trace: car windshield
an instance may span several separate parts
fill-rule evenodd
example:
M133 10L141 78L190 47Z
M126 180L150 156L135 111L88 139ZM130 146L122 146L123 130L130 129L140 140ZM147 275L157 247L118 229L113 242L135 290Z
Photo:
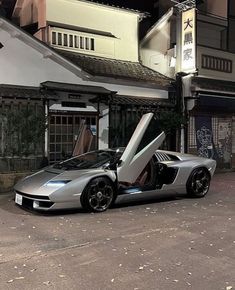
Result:
M59 169L70 170L78 170L83 169L98 168L103 166L107 164L107 166L116 162L119 160L122 154L122 151L118 150L99 150L86 153L61 162L57 163L53 165L53 168Z

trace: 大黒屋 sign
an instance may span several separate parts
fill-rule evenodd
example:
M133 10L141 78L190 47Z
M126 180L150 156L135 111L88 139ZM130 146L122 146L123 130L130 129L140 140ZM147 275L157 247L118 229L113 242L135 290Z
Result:
M196 10L195 8L182 12L182 44L181 65L181 70L185 72L195 72L196 68Z

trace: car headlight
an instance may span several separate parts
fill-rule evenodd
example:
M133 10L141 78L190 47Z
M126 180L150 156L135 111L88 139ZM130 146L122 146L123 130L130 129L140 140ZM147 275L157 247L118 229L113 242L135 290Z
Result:
M51 181L47 182L44 186L53 187L60 188L64 186L72 180L57 180L59 181L55 180L57 181Z

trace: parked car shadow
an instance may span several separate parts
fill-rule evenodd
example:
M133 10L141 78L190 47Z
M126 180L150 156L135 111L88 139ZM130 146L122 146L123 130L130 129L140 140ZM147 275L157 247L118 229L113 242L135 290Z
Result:
M16 214L30 214L42 216L58 216L62 215L81 214L92 214L80 208L78 209L73 209L59 210L44 212L46 211L37 211L25 208L22 208L14 203L14 194L9 194L3 196L0 200L0 208L6 211L13 212ZM132 207L154 204L159 204L179 200L183 200L189 198L184 194L177 194L159 194L155 197L149 198L138 198L135 200L120 202L112 206L109 210L104 213L112 214L112 212L115 212L115 209L123 209L124 211L128 208L134 208ZM100 213L94 213L98 215Z
M155 197L147 198L140 198L135 200L122 202L119 203L114 205L113 208L121 208L132 207L150 204L159 204L173 201L186 199L188 195L184 194L177 194L173 193L175 194L159 194Z

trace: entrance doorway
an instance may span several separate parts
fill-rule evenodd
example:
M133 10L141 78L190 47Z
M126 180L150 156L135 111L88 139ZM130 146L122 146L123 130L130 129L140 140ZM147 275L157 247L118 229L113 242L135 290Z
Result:
M232 117L219 115L218 116L202 115L198 115L196 116L191 116L189 122L189 132L188 137L189 153L196 154L208 158L214 158L217 162L217 168L224 169L232 169Z
M90 143L90 150L95 150L98 146L97 134L98 130L97 123L98 125L98 118L97 114L93 114L57 113L50 113L49 120L49 162L53 163L64 160L72 156L73 150L81 130L81 126L85 124L92 134L92 139Z

